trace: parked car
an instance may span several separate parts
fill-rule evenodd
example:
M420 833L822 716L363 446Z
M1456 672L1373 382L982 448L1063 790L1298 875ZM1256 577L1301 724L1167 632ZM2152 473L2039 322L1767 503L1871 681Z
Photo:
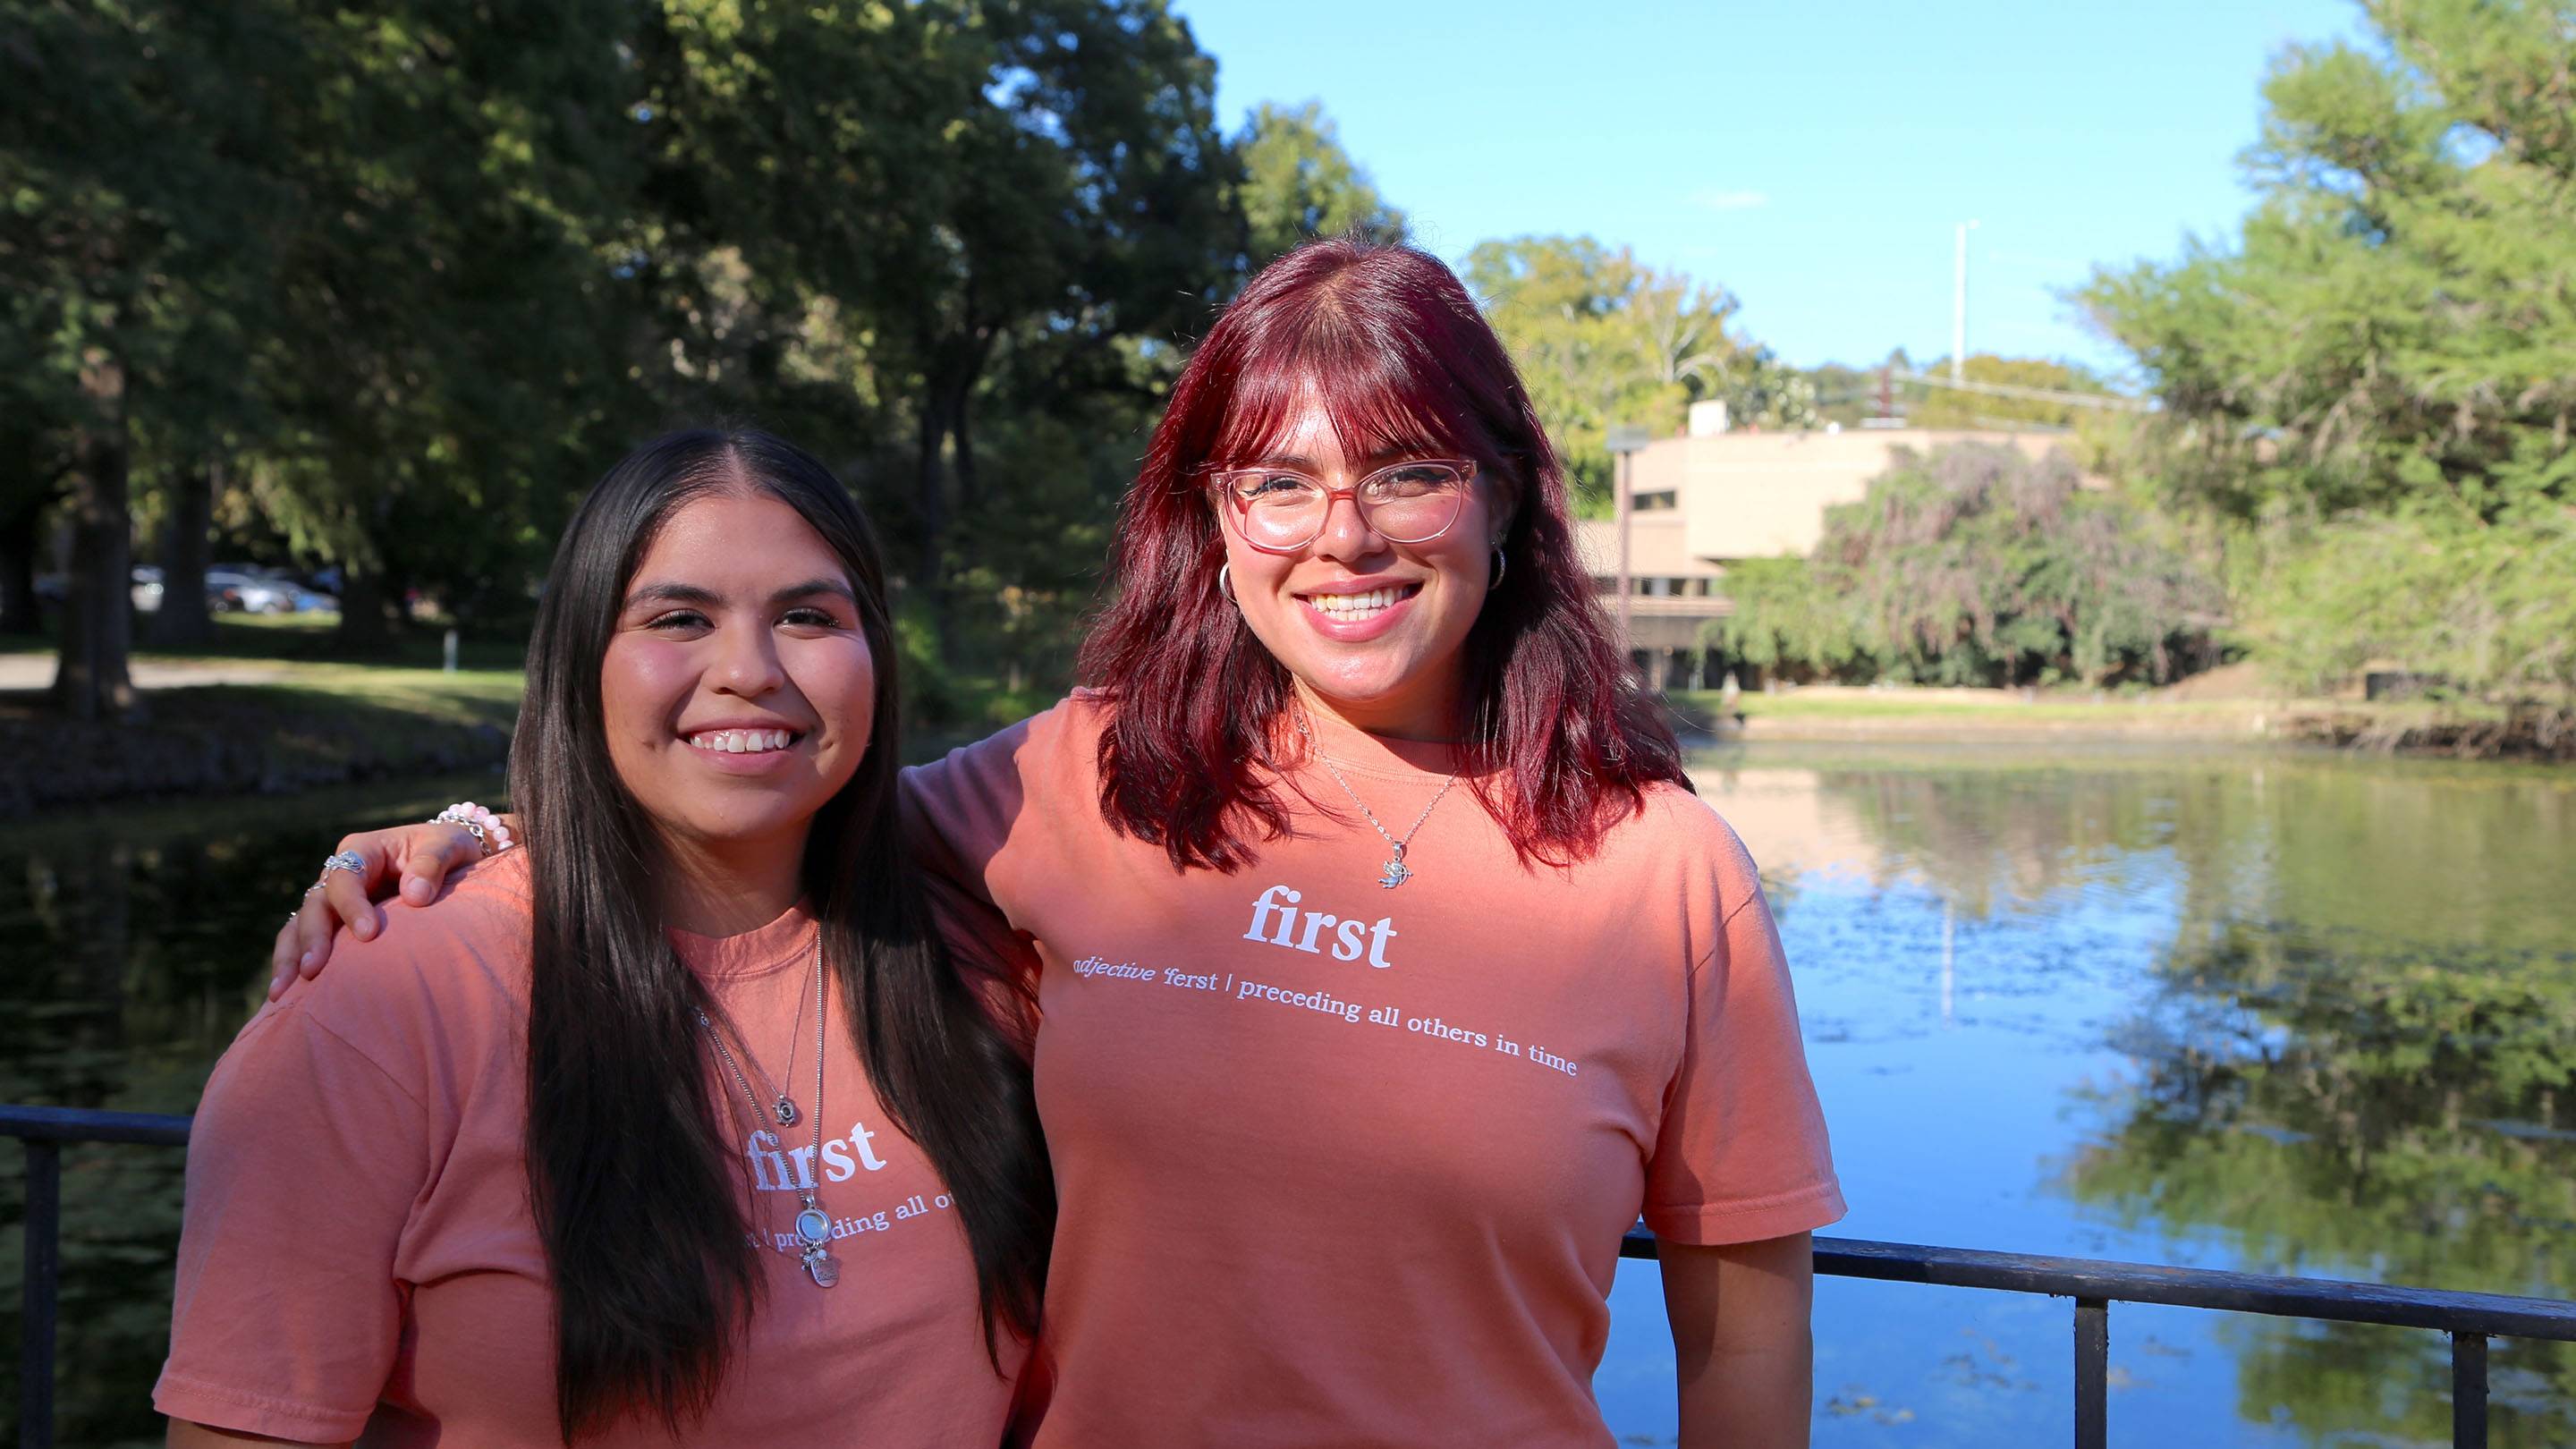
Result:
M271 614L293 611L296 586L290 582L254 573L227 569L209 571L205 577L209 607L216 610Z
M155 566L141 565L132 568L130 575L130 595L132 606L136 611L148 613L157 611L163 592L162 572ZM69 578L63 574L43 574L35 578L35 594L40 603L49 607L62 605L68 600Z

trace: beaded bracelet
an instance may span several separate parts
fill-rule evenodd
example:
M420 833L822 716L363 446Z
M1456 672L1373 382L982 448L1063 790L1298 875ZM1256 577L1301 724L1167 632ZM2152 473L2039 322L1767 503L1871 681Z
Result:
M512 847L514 843L510 833L502 818L486 808L472 802L461 802L447 807L432 818L431 823L443 823L456 825L468 831L477 841L481 858L488 858Z

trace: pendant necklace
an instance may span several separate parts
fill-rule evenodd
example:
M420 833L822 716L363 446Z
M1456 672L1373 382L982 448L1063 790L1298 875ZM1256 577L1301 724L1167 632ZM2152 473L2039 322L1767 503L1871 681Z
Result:
M1405 862L1407 847L1437 805L1459 778L1455 773L1448 776L1401 838L1390 833L1366 803L1359 796L1316 740L1300 708L1294 724L1314 755L1390 848L1391 854L1377 883L1383 889L1394 889L1416 874Z
M832 1225L830 1216L820 1208L816 1188L799 1185L800 1210L794 1222L800 1247L792 1250L816 1286L827 1289L839 1282L839 1261L828 1249ZM817 1044L812 1128L814 1139L807 1163L820 1163L826 1016L821 941L817 940L813 968ZM702 1008L696 1018L749 1104L755 1123L765 1115L760 1101L717 1027ZM796 1119L795 1105L782 1093L771 1110L782 1127Z

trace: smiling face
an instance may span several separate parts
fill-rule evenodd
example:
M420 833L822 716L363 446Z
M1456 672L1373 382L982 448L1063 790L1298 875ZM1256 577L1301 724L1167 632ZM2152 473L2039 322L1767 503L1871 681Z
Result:
M1428 541L1397 544L1373 529L1350 498L1333 499L1321 532L1310 544L1286 554L1258 549L1243 536L1235 512L1218 498L1232 591L1248 628L1296 680L1308 701L1365 730L1411 738L1446 738L1457 731L1466 639L1488 595L1493 549L1505 525L1491 481L1479 476L1447 529ZM1321 403L1311 403L1259 454L1238 463L1295 468L1336 489L1353 487L1379 469L1414 456L1348 457Z
M793 507L761 493L724 491L697 498L672 513L635 569L602 662L602 709L610 758L618 776L679 856L737 856L747 851L800 852L811 818L854 774L870 742L877 679L847 572L839 557Z

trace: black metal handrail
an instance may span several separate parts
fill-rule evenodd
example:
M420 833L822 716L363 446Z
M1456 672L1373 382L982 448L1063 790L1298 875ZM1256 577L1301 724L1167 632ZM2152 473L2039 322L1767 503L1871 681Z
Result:
M2108 1304L2119 1301L2428 1329L2451 1335L2454 1449L2483 1449L2487 1439L2487 1343L2494 1336L2576 1342L2576 1303L2550 1299L1834 1238L1815 1239L1815 1270L1822 1275L2068 1297L2074 1299L2075 1443L2079 1449L2103 1449L2107 1434ZM59 1282L60 1149L64 1144L96 1142L184 1146L190 1117L0 1105L0 1137L20 1138L27 1153L19 1434L21 1449L52 1449L55 1333ZM1641 1227L1626 1236L1623 1257L1655 1259L1657 1241Z

